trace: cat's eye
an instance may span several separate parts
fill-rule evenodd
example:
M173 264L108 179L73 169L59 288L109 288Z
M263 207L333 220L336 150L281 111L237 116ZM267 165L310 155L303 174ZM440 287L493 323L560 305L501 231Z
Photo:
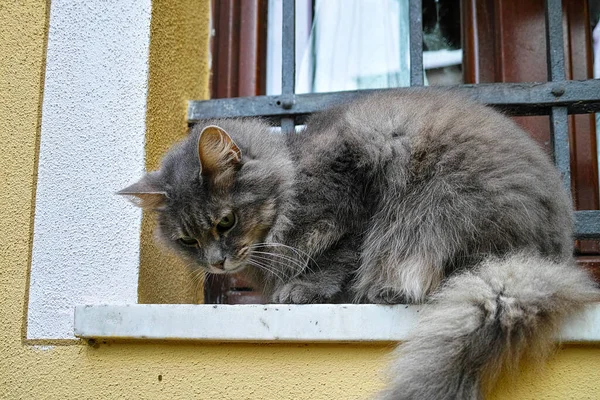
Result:
M224 217L218 222L217 226L217 230L221 233L223 233L229 230L235 225L236 219L235 214L231 213L230 213Z
M183 236L185 237L180 237L178 240L178 242L186 246L196 246L198 243L196 239L191 237Z

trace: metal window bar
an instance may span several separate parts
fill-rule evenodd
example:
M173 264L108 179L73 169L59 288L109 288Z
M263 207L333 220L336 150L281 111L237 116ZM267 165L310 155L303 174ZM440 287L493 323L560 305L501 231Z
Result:
M424 86L423 61L423 35L422 12L422 0L411 0L409 4L409 24L410 56L410 86Z
M564 82L566 78L565 71L565 60L564 53L562 13L562 0L546 0L545 7L546 31L546 39L548 74L548 80L551 82ZM568 128L568 115L567 107L552 107L550 114L550 126L553 154L555 163L561 174L564 188L570 193L571 187L570 158ZM557 83L552 87L551 91L555 96L559 97L565 92L561 83Z
M295 0L283 0L282 14L283 12L282 41L282 98L277 104L282 106L283 109L291 109L294 104L295 82ZM281 118L281 128L283 133L294 133L295 127L295 118L292 114L292 116Z
M504 83L461 85L452 88L478 101L495 107L510 115L550 115L553 153L555 162L561 174L565 188L570 191L570 161L568 137L568 114L600 112L600 80L593 79L581 81L566 80L563 36L561 0L546 0L546 35L549 83ZM295 0L283 0L283 27L282 94L278 96L263 96L195 101L189 101L188 121L192 123L209 118L260 117L281 122L283 132L294 132L295 123L302 123L309 114L375 91L388 90L403 90L402 88L353 91L295 95ZM409 0L411 86L423 86L422 41L422 0ZM575 211L575 236L579 239L600 239L600 211Z

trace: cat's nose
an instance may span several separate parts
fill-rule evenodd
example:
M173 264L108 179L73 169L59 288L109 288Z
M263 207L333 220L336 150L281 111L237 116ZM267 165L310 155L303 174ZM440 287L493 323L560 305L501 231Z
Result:
M217 269L224 270L225 259L221 260L221 261L211 264L211 266Z

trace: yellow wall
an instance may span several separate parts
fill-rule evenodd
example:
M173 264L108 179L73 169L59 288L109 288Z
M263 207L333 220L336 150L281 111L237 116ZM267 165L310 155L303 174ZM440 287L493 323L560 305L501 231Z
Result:
M149 171L158 168L161 155L175 142L187 133L186 112L188 99L207 99L209 95L209 62L208 58L210 13L208 1L187 0L179 1L160 0L153 2L152 9L148 97L147 108L146 165ZM149 215L144 215L142 226L138 299L140 303L196 303L202 300L202 282L190 279L190 274L173 255L167 254L156 246L152 238L153 218Z
M346 399L363 398L380 386L379 374L390 347L381 345L276 345L177 343L107 343L94 348L77 341L50 343L26 341L22 335L26 305L32 224L37 141L39 133L48 5L42 0L5 0L0 3L0 140L2 144L0 200L0 280L2 297L0 312L0 394L1 398L52 399L170 398L229 399ZM600 397L600 348L587 346L563 349L541 373L528 372L522 375L516 387L509 383L503 383L493 399L596 399ZM148 135L158 135L162 129L169 134L169 140L182 134L186 106L184 100L186 93L205 97L207 88L207 46L203 42L204 52L197 63L191 63L192 69L172 68L169 57L152 57L151 79L165 82L150 82ZM188 24L184 31L196 23L199 37L207 38L207 0L198 6L195 0L178 1L178 6L164 8L155 1L152 29L154 41L162 29ZM149 164L153 166L164 143L149 136ZM202 72L196 83L188 81L194 72ZM157 11L168 13L171 19L156 15ZM189 7L195 7L198 14L188 15ZM172 78L178 86L169 92L172 82ZM170 23L156 24L158 18ZM185 74L177 79L170 74ZM165 45L172 42L163 37Z

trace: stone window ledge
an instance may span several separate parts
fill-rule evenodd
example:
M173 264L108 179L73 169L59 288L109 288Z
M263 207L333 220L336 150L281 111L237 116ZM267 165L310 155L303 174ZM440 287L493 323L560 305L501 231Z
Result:
M421 307L402 305L387 306L381 305L336 305L328 304L306 305L190 305L134 304L130 305L89 305L77 306L75 310L75 336L82 338L109 339L195 340L225 342L229 341L262 342L388 342L405 340L409 332L416 322ZM557 339L569 343L600 343L600 303L588 307L582 314L572 316L564 325Z

